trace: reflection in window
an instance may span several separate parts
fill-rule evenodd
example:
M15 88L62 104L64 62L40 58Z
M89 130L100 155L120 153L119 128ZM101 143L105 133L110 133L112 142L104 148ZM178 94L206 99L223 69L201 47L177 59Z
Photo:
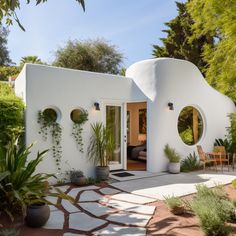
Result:
M181 138L184 143L188 145L193 145L197 143L201 137L203 132L203 121L201 116L197 109L191 106L187 106L189 107L185 107L180 113L178 120L178 131Z

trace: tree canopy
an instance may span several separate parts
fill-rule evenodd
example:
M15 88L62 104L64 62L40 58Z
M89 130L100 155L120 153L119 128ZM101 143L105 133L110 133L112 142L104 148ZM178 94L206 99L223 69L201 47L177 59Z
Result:
M4 66L8 65L12 62L9 56L9 52L7 48L7 39L8 33L9 33L7 29L2 26L1 25L0 23L0 66Z
M153 45L154 49L153 50L153 55L156 57L166 57L177 58L186 60L190 61L196 65L197 65L200 70L204 73L207 64L204 60L202 54L206 45L213 45L213 37L207 32L196 39L196 38L192 39L193 32L191 28L192 24L193 24L193 20L187 10L186 3L175 2L178 10L178 15L173 19L166 23L167 29L163 30L167 34L166 38L160 38L164 46Z
M6 19L6 24L8 25L12 25L14 20L16 21L22 30L25 30L17 16L16 11L18 9L20 9L21 4L21 0L6 0L2 1L2 0L0 2L0 24L2 23L4 18ZM82 7L84 11L85 9L85 1L83 0L74 0L77 1ZM35 0L36 5L47 2L47 0ZM31 0L25 0L27 4L31 3L33 1Z
M22 57L20 61L19 68L22 69L25 63L40 64L44 64L46 63L42 62L40 58L37 57L39 56L24 56L26 57Z
M206 73L206 77L209 83L217 89L223 93L229 96L236 101L236 48L235 44L236 40L236 0L191 0L187 5L190 14L194 21L193 28L195 34L194 37L198 39L200 37L205 34L210 34L215 37L215 41L213 46L209 46L205 47L204 52L204 58L207 62L209 66Z
M76 41L78 40L72 41L68 41L64 48L59 48L56 52L56 57L53 65L56 66L74 69L85 70L89 71L105 73L118 74L120 71L123 58L122 54L118 52L114 45L109 45L106 41L98 39L99 40Z

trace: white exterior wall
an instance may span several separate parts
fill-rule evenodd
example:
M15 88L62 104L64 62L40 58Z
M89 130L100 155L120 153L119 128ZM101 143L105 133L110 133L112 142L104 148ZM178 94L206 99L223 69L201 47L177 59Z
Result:
M89 143L90 131L90 124L99 121L103 121L105 112L103 102L108 101L126 102L129 101L145 101L146 98L131 79L120 76L115 76L106 74L96 73L67 69L39 65L27 64L24 69L26 72L26 83L22 77L17 78L16 89L19 95L27 83L26 90L27 97L26 102L27 106L26 119L26 143L29 144L36 141L31 157L35 157L36 152L51 148L51 143L49 138L47 142L43 141L42 137L39 133L39 126L37 122L37 115L39 111L49 107L54 107L60 110L61 116L58 121L62 128L62 162L61 160L62 172L73 168L82 170L86 176L93 176L94 166L90 163L86 157L87 144ZM83 127L84 154L80 153L77 147L73 136L71 136L73 122L71 121L70 116L71 111L76 108L81 108L86 109L89 113L89 120ZM37 169L38 172L52 173L56 173L56 165L50 151L44 160ZM95 111L93 106L94 102L100 102L101 111ZM66 163L68 160L69 166Z
M189 62L175 59L161 58L163 59L153 59L139 62L134 64L126 70L126 75L132 78L138 86L148 98L147 105L147 170L151 172L157 172L166 170L168 163L163 151L166 143L167 143L185 157L194 151L196 152L196 145L190 146L186 145L181 139L178 133L177 125L178 121L178 117L182 109L187 106L192 106L198 109L203 119L203 134L198 144L202 145L205 151L212 151L213 145L215 138L224 138L226 133L226 129L229 125L229 121L227 114L236 111L234 103L227 97L221 94L209 86L196 66ZM174 109L172 112L168 107L168 102L174 103Z

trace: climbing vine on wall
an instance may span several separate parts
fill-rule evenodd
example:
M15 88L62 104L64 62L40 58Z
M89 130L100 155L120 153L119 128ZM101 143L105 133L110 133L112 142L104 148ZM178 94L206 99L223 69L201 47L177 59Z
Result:
M53 157L55 161L58 172L62 171L61 170L61 166L62 150L61 141L62 129L60 125L57 121L57 114L55 110L51 108L48 108L43 111L39 111L38 114L38 119L37 121L40 126L40 130L39 133L43 135L42 136L45 141L47 140L49 134L51 135L52 141L52 151Z
M73 121L72 136L74 137L75 141L76 142L80 152L82 153L84 152L83 147L84 143L83 145L82 133L83 129L83 124L85 124L88 119L88 112L86 110L82 109L74 109L71 113L71 120Z

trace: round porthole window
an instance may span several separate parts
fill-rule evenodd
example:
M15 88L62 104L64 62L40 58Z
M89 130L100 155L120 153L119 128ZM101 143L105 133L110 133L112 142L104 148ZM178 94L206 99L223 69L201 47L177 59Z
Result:
M57 111L55 109L51 108L46 108L42 113L45 120L47 120L49 122L53 122L57 121L58 117Z
M191 106L186 106L188 107L183 108L178 118L178 132L183 142L188 145L193 145L197 143L200 139L203 133L203 120L199 111L195 108Z
M72 110L72 111L70 115L72 121L77 124L81 124L85 123L88 119L88 114L86 110L82 109L76 109Z

